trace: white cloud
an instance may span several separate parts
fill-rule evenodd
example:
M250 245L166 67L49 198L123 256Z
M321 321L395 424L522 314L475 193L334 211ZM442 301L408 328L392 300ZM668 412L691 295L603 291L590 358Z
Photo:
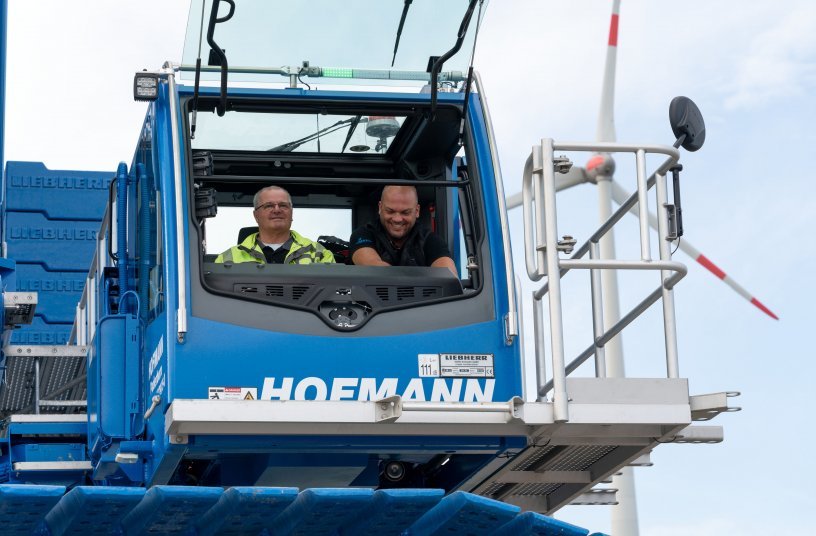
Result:
M770 100L806 94L816 81L816 33L812 32L816 24L816 7L811 3L795 6L777 20L768 21L768 27L750 40L745 53L737 65L734 81L725 102L727 108L734 109L760 105Z

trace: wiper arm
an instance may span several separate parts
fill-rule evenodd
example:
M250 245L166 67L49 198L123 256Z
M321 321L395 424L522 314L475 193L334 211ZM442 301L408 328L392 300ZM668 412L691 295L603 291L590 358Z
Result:
M290 152L304 144L317 138L322 134L332 132L339 129L344 125L358 121L360 116L356 116L343 120L341 120L329 126L319 130L302 138L285 143L267 150L269 152Z
M358 114L353 120L350 126L342 147L340 153L344 152L354 132L360 121L362 116Z
M395 59L399 44L404 25L412 0L405 0L403 9L397 31L393 54L391 67L394 67Z
M431 76L431 121L435 120L435 115L437 102L438 84L438 75L445 61L447 60L459 51L465 38L477 1L481 4L484 0L469 0L469 4L461 23L454 46L440 57L436 58L432 57L432 65L429 65Z
M216 23L223 23L231 19L234 14L235 8L234 0L214 0L213 3L207 33L207 41L211 48L211 52L218 60L221 69L220 90L220 98L216 108L217 115L221 117L225 114L226 108L228 65L226 56L224 51L214 40L214 32ZM223 17L218 18L219 4L222 1L230 6L228 14Z

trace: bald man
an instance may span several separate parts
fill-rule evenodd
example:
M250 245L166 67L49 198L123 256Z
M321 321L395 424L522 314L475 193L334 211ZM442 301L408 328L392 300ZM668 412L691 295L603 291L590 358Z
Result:
M454 262L445 242L429 230L415 226L420 213L416 188L412 186L403 186L389 185L384 188L378 206L378 219L354 231L351 236L350 247L352 262L356 265L383 266L424 266L448 268L453 274L458 276Z

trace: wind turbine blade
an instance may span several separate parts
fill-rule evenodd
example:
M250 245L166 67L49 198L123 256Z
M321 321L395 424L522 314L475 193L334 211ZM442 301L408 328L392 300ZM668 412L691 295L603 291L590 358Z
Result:
M557 174L555 178L555 188L556 192L587 182L590 182L585 169L574 165L566 174ZM521 206L522 202L522 192L517 193L506 196L506 211ZM530 158L527 159L529 163Z
M618 30L620 0L614 0L611 18L607 52L605 65L601 100L596 133L596 141L616 142L616 135L614 121L614 99Z
M775 320L779 320L778 316L758 300L749 292L728 275L708 258L695 248L687 241L687 240L681 239L678 248L688 255L725 283L741 296L747 300L756 307ZM623 204L630 196L617 182L612 181L612 196L616 203ZM657 216L649 210L649 223L653 228L657 229ZM630 210L633 214L638 215L635 204Z

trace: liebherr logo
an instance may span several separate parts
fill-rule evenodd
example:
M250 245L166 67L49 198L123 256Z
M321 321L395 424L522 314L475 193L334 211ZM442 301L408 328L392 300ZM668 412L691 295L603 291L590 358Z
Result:
M419 378L412 378L407 381L396 378L337 378L327 381L318 377L307 377L297 381L292 377L265 377L260 400L343 400L374 401L399 394L406 401L492 402L495 383L494 379L447 379L439 378L424 381ZM425 388L430 384L430 392Z

